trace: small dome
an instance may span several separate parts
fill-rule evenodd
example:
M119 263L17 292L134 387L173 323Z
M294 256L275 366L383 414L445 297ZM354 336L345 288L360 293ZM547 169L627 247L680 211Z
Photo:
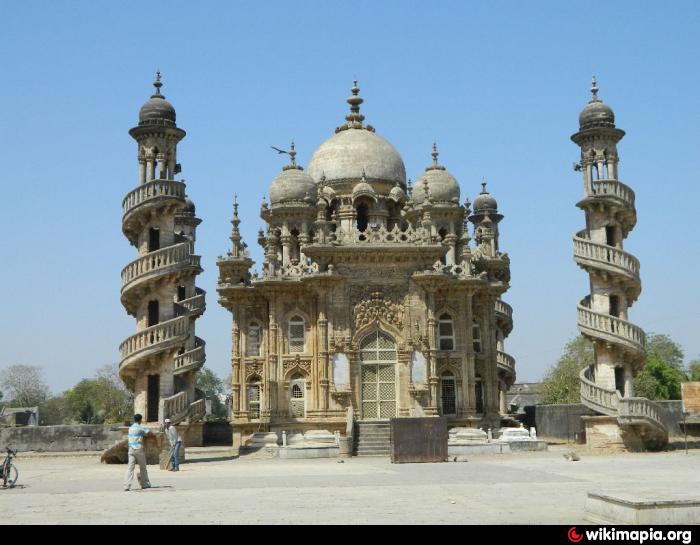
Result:
M597 96L598 91L597 82L594 76L591 89L592 97L589 103L583 109L579 115L579 125L581 129L600 127L615 127L615 118L613 110L599 99Z
M313 155L309 163L308 170L312 178L318 182L325 176L325 181L346 180L357 180L361 178L363 169L369 182L380 181L393 183L398 182L405 187L406 179L405 166L396 149L388 142L376 134L371 126L363 124L364 118L359 111L363 100L360 96L356 81L351 96L347 101L350 105L350 112L346 118L346 123L336 129L336 133L320 145Z
M389 198L394 201L398 203L407 200L406 194L401 187L397 183L391 190L389 194Z
M171 103L167 101L160 91L162 84L160 80L160 74L158 71L154 85L156 92L150 98L141 108L139 114L139 125L159 124L164 125L176 126L176 113L174 108Z
M418 204L422 203L425 199L427 187L431 202L436 203L459 203L460 195L460 188L456 179L442 166L438 164L438 153L436 144L433 144L433 164L426 168L425 172L416 180L415 186L412 194L414 202Z
M291 160L290 164L284 167L283 170L272 182L269 189L270 201L273 206L284 203L291 202L306 202L313 205L316 192L316 186L314 181L308 174L304 172L302 167L298 166L295 159L296 153L293 142L289 153Z
M376 201L377 200L377 196L376 192L372 186L368 183L365 180L364 174L363 173L362 181L354 186L352 193L352 199L354 200L362 196L366 196Z
M186 205L185 212L194 215L196 212L195 204L194 203L191 199L187 198L185 200Z
M475 213L482 212L497 212L497 202L493 196L486 190L486 182L482 182L482 192L478 195L473 204L473 208Z

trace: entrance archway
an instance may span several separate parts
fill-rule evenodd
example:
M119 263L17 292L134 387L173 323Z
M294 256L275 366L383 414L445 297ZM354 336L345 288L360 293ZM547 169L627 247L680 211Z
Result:
M360 344L361 386L361 419L372 419L383 420L397 416L397 382L396 377L397 361L397 354L396 345L393 338L380 330L376 330L363 338Z

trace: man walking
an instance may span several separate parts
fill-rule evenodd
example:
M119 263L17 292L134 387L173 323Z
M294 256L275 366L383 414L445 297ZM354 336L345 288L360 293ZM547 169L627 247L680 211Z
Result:
M141 426L142 418L142 414L134 414L134 422L130 427L128 433L128 466L124 484L124 491L129 491L131 487L131 483L133 479L135 466L138 462L140 472L139 479L142 489L151 488L147 470L146 457L143 442L143 438L151 433L149 429Z
M165 419L164 423L165 429L165 434L169 441L171 449L170 452L171 453L170 460L172 466L170 471L179 471L179 452L182 442L175 427L171 423L170 419Z

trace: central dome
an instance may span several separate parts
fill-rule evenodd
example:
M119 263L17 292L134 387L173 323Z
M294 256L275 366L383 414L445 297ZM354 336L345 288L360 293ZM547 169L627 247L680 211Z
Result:
M404 187L406 183L406 174L404 164L396 149L388 142L376 134L371 126L364 126L364 115L360 114L360 106L364 101L359 95L359 88L356 81L351 91L352 95L346 100L350 106L350 112L346 117L346 123L336 129L336 134L323 142L313 155L308 166L309 175L317 182L322 181L359 180L364 176L369 183L378 181L391 183L392 186L398 183Z
M406 182L406 173L404 164L397 150L387 141L370 130L350 128L339 132L328 139L315 151L308 165L308 171L311 177L318 183L324 176L326 181L354 179L360 180L364 172L367 181L384 181L393 184L397 182L404 186Z

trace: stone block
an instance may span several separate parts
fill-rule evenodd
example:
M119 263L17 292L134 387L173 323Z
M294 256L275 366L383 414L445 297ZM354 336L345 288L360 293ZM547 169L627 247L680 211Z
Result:
M697 524L700 519L700 493L694 488L689 486L682 489L659 489L629 488L618 491L593 491L588 493L585 505L585 518L593 523L602 524L662 525Z

